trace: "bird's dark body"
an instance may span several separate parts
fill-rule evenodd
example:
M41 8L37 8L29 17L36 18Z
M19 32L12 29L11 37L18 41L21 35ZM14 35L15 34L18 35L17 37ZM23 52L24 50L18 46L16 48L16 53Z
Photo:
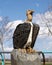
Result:
M22 23L24 24L19 24L16 28L13 35L13 45L14 49L23 48L24 48L24 46L26 43L30 32L31 26L29 23ZM39 31L39 25L35 24L33 24L33 29L32 33L33 31L32 36L32 42L30 46L32 49L34 45ZM28 45L27 44L27 46L28 46Z

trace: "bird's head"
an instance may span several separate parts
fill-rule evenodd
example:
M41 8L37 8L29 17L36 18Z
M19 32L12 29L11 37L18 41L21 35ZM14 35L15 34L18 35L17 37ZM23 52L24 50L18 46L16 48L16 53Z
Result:
M32 21L32 17L34 12L34 10L28 10L26 11L27 21L31 22Z
M27 17L29 15L33 15L34 11L35 10L27 10L26 13Z

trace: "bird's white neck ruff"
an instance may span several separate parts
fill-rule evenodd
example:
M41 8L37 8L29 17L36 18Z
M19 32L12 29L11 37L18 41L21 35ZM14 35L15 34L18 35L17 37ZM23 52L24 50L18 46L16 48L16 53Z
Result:
M31 26L31 28L28 39L26 44L29 44L27 43L32 42L32 36L33 26L32 22L29 22Z

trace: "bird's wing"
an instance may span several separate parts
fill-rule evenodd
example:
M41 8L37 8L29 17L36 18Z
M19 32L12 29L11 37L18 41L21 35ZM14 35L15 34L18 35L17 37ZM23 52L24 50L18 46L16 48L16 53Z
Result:
M24 23L23 24L19 24L16 28L13 35L13 45L17 47L15 48L23 48L25 44L27 41L30 30L30 26L31 28L30 24Z

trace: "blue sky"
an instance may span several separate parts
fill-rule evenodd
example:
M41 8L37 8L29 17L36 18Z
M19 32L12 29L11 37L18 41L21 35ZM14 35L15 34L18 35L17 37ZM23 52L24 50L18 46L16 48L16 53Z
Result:
M35 10L34 16L36 13L43 13L48 10L48 7L52 5L52 0L0 0L0 16L5 16L3 17L7 16L11 19L9 20L18 20L16 19L20 20L24 20L26 17L25 12L26 14L26 10L31 9Z

